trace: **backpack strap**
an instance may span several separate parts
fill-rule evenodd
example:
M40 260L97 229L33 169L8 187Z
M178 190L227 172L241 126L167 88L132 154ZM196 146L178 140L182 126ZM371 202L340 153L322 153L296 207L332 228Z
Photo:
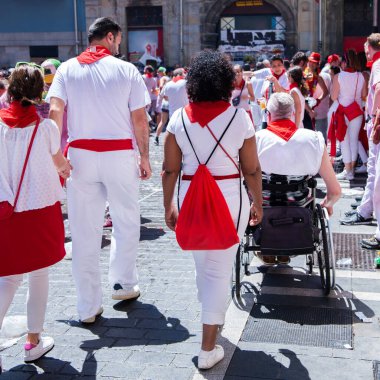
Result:
M181 112L181 116L184 129L187 137L189 141L194 153L199 164L200 166L201 164L201 163L195 150L189 135L187 130L186 127L184 120L183 114L184 110L184 108L182 108Z
M215 146L205 163L206 166L207 164L213 155L218 146L221 146L223 150L231 160L231 157L229 156L221 145L220 143L225 134L226 133L235 117L238 110L239 109L236 109L233 116L223 132L219 139L216 139L215 135L211 132L211 129L210 129L207 124L207 127L213 137L216 141L217 142ZM236 165L234 161L235 167Z

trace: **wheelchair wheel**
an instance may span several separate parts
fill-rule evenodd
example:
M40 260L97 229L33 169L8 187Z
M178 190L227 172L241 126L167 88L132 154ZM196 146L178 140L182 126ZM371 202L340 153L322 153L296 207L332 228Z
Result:
M240 243L237 249L235 263L235 269L234 267L235 275L235 293L237 298L240 299L241 297L240 291L241 283L241 273L242 261L242 257L244 253L244 247L243 243Z
M331 273L329 251L328 236L324 214L321 206L318 203L316 206L316 210L318 217L318 226L320 230L319 237L319 241L317 245L317 255L321 281L322 286L325 295L329 295L331 288Z
M335 263L336 263L334 246L333 242L333 238L330 220L330 218L328 214L327 209L323 208L322 209L324 215L325 223L325 224L327 232L327 236L328 250L330 254L330 271L331 285L331 289L335 289Z

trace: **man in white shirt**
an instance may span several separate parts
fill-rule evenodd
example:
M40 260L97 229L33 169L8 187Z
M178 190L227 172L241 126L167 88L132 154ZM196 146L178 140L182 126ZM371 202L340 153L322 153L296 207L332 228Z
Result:
M77 289L79 317L83 323L93 323L96 317L103 312L102 303L101 274L99 268L99 255L101 247L103 219L106 199L109 203L114 227L112 232L109 273L109 281L113 289L112 299L119 300L137 298L140 294L138 283L136 261L138 244L140 235L140 217L138 200L139 188L139 177L144 180L150 178L151 172L149 157L149 130L145 108L149 103L149 96L142 77L135 66L112 56L118 53L121 36L121 27L108 17L96 19L89 29L89 48L80 55L62 64L57 71L47 97L50 104L50 116L61 128L64 106L68 104L69 157L73 167L72 174L67 183L68 212L73 244L72 248L73 274Z
M186 90L186 81L184 73L184 69L180 68L173 71L173 79L165 85L162 92L164 99L169 102L169 119L176 110L187 105L189 102Z

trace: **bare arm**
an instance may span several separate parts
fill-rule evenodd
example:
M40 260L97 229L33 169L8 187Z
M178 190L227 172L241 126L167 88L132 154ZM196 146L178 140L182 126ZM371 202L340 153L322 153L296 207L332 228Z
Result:
M364 75L364 73L363 73L364 83L361 94L361 98L364 102L366 100L368 93L368 84L369 80L368 76Z
M176 141L175 137L172 133L168 132L165 140L164 149L164 157L162 179L163 193L165 213L165 221L168 227L174 231L178 216L178 210L174 203L174 192L176 183L181 169L182 153Z
M335 75L334 77L331 92L330 97L333 102L338 99L339 94L340 90L340 87L338 79L339 74Z
M341 188L339 183L337 180L326 149L325 147L323 154L321 165L319 172L320 176L321 176L325 183L327 188L327 192L326 196L320 204L327 209L329 215L333 215L333 206L339 199L341 195Z
M136 139L140 154L141 158L140 167L140 178L145 180L150 178L152 174L149 159L149 128L145 108L140 108L131 112L132 122Z
M301 112L302 114L301 106L301 102L298 93L295 92L297 91L291 91L290 94L292 97L294 101L295 107L295 123L298 129L301 121Z
M325 83L322 76L318 76L318 83L320 86L323 92L322 95L318 100L321 101L329 95L329 92Z
M55 121L59 129L60 133L62 133L63 117L65 105L64 101L62 99L55 97L50 98L50 103L49 118Z
M257 153L256 140L254 136L253 137L245 140L242 147L239 152L239 158L243 175L249 190L253 198L253 203L251 207L251 219L250 224L255 225L261 222L263 214L262 207L262 180L261 169Z

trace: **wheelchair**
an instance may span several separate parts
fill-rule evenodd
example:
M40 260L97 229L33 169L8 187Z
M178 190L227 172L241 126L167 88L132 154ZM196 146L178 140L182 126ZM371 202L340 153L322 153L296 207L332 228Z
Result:
M234 270L236 298L241 299L241 288L242 270L244 275L250 275L249 268L253 255L260 256L273 256L292 257L300 255L305 255L309 275L313 274L314 263L318 264L321 284L325 296L335 287L335 257L331 226L327 210L316 204L316 194L317 180L311 176L303 176L299 177L278 175L267 175L263 172L263 219L261 224L253 227L248 225L243 239L237 250Z

